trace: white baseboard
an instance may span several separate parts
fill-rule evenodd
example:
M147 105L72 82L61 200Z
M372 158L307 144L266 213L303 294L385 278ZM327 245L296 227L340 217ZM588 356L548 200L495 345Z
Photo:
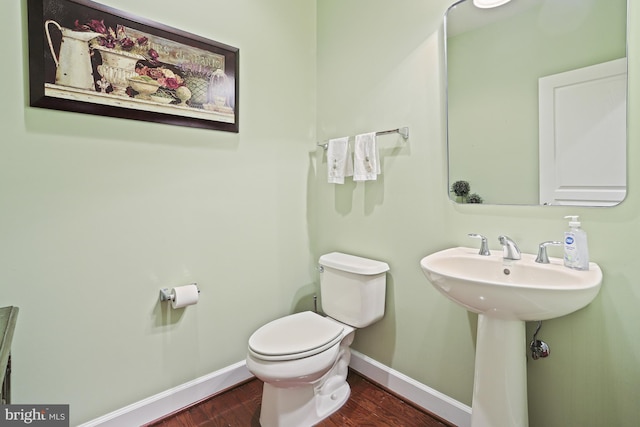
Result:
M253 377L243 361L235 364L145 399L80 425L79 427L107 427L138 426L148 423L243 382ZM469 427L471 419L471 408L374 360L352 349L350 367L404 399L426 410L459 427Z
M402 398L422 408L459 427L471 427L471 408L419 382L352 349L350 367L361 374L388 389Z
M163 392L110 413L81 425L78 427L109 427L138 426L148 423L199 401L214 394L239 384L253 377L246 367L245 361L235 364Z

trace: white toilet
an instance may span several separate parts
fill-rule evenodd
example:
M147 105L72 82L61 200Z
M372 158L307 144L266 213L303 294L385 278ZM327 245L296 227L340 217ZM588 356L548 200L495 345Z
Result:
M346 380L351 353L349 348L353 340L356 328L365 327L381 319L384 315L387 263L335 252L321 256L319 260L322 307L328 318L310 311L293 314L270 322L253 333L248 342L247 368L258 378L264 382L260 421L262 427L305 427L314 425L339 409L347 400L350 394L350 388Z

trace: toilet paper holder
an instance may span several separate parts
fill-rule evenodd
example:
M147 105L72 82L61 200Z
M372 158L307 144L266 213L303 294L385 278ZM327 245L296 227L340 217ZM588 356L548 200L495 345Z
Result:
M173 301L175 296L171 293L171 289L167 288L162 288L161 290L160 288L160 293L159 297L161 302L168 301ZM198 290L198 295L201 292L199 288L196 283L191 283L191 285L195 285L196 286Z

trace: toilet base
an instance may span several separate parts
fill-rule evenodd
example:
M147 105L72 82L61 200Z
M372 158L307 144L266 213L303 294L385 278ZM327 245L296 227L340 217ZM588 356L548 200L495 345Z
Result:
M341 341L340 350L336 361L330 370L320 379L310 383L299 383L299 386L291 387L278 387L266 382L264 383L260 418L261 427L310 427L328 417L342 407L347 401L350 395L350 387L347 381L348 367L351 356L350 346L353 340L354 332L352 331Z
M337 383L332 387L326 383L322 389L318 390L311 384L302 387L286 388L276 387L264 382L260 421L261 427L310 427L331 415L343 406L350 396L350 385L345 381L341 381L342 385Z
M264 382L260 418L260 426L265 427L309 427L315 425L335 412L345 404L350 395L350 387L347 381L348 369L351 356L350 346L353 341L355 332L353 328L343 325L345 334L336 351L331 353L330 349L323 352L330 360L314 359L319 365L310 370L304 375L299 365L296 376L290 377L286 374L288 361L265 363L255 359L249 353L247 360L249 370ZM314 376L318 370L323 371L325 365L327 370L321 377ZM321 363L334 360L332 365ZM310 358L319 358L318 354Z

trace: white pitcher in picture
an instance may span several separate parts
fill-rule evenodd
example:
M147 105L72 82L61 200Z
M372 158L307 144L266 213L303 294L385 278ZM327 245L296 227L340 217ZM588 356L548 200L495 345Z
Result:
M56 65L56 73L55 84L59 85L72 87L86 90L95 91L95 85L90 57L89 41L102 35L98 33L85 31L76 31L60 26L56 21L48 20L44 24L47 38L52 55ZM60 54L56 55L51 38L49 30L50 23L54 25L62 32L62 38L59 53Z

